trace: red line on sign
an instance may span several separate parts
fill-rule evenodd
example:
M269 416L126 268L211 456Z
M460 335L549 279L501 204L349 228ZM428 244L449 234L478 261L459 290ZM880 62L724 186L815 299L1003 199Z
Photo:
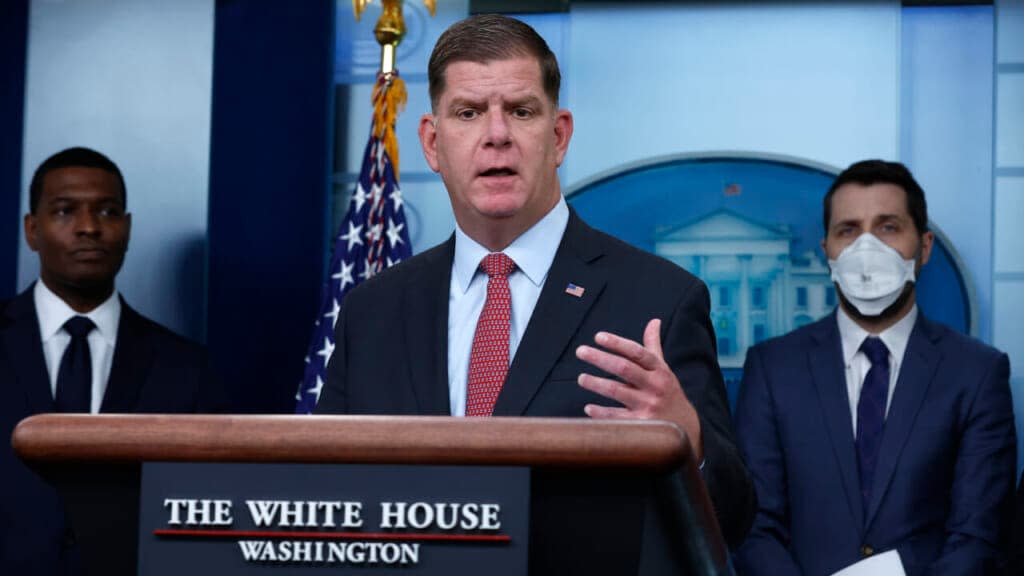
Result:
M511 537L507 535L440 534L402 534L380 533L326 532L284 532L262 531L206 530L184 529L180 530L164 529L153 530L155 536L230 538L234 537L251 538L284 538L307 539L348 539L398 541L422 540L427 541L472 541L495 542L511 542Z

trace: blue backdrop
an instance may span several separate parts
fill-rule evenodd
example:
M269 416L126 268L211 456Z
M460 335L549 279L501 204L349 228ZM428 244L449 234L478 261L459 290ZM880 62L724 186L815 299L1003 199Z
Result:
M216 5L209 208L209 282L207 294L207 342L215 372L229 385L236 412L291 412L316 311L323 272L326 204L329 176L334 8L333 2L320 0L291 3L286 11L277 0L219 0Z
M13 217L20 212L23 120L28 14L28 0L7 0L0 3L0 128L0 212L0 294L0 298L8 298L15 294L17 286L17 261L20 218Z

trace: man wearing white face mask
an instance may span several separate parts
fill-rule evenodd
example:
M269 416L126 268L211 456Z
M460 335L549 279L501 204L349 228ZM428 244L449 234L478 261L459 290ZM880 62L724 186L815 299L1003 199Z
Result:
M837 311L822 320L749 349L736 414L737 436L756 486L759 508L753 529L734 557L739 574L826 575L851 567L849 574L998 574L1004 561L1016 468L1016 444L1007 355L924 317L915 304L915 281L920 268L928 262L933 246L923 191L903 164L871 160L855 163L837 177L824 199L825 236L822 242L839 295Z

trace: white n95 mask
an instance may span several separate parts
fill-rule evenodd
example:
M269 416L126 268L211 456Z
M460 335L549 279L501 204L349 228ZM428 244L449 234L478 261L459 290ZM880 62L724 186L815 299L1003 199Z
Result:
M828 260L831 271L831 278L840 288L847 301L865 316L878 316L898 299L906 283L915 281L915 259L904 259L900 253L870 233L864 233L842 251L835 260Z

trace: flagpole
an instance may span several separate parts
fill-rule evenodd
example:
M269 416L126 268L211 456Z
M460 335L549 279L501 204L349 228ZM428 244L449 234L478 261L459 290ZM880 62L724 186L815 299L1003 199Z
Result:
M374 86L372 98L373 112L369 141L365 150L362 168L345 217L337 234L329 274L305 361L303 376L296 395L296 413L309 413L313 411L327 380L326 369L336 347L334 328L343 310L343 298L357 284L412 255L398 176L398 145L395 127L398 113L406 103L406 89L396 67L397 47L406 31L401 0L382 0L383 12L374 30L376 39L381 44L381 66ZM357 21L370 0L353 0ZM434 14L433 0L424 2Z
M374 92L374 120L373 129L387 151L395 173L396 181L399 176L399 165L397 139L394 130L398 112L405 105L407 94L403 81L399 78L396 65L397 48L406 32L406 28L402 12L403 0L381 0L382 13L374 28L374 35L381 48L381 56L377 82ZM355 17L359 18L359 10Z
M380 73L389 79L395 72L396 48L406 33L406 29L402 13L402 0L383 0L383 12L376 24L374 31L376 39L381 46L381 62Z
M399 173L399 164L397 138L394 132L394 128L398 113L405 105L407 94L404 83L399 77L397 67L397 48L406 33L406 27L403 15L403 0L381 0L382 12L374 28L374 35L381 48L381 56L377 84L374 91L374 131L384 146L390 158L397 180ZM358 21L370 0L353 0L354 16ZM436 12L436 0L423 0L432 17Z

